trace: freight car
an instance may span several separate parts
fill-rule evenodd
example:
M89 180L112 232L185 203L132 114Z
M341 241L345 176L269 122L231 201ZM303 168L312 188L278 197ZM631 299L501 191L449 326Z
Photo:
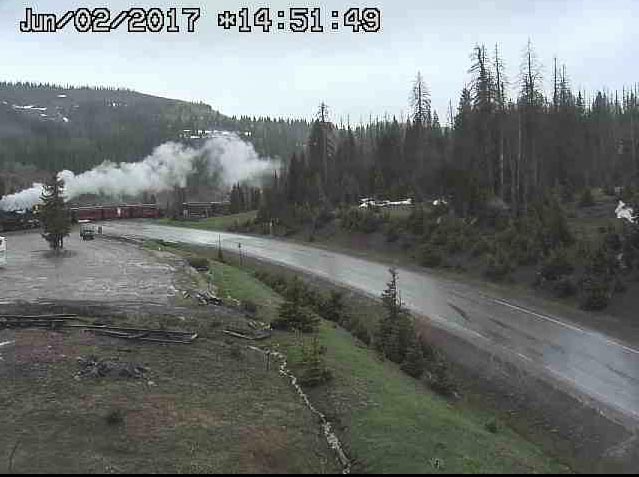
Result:
M162 215L160 208L156 205L152 204L124 204L126 205L108 206L71 207L70 210L72 218L75 222L82 220L98 221L126 219L151 218L160 218Z

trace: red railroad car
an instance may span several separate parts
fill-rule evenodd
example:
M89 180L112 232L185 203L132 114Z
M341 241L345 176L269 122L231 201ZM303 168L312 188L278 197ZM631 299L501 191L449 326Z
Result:
M82 220L100 221L105 220L131 219L148 218L161 218L161 212L157 205L149 204L131 205L110 206L74 207L70 209L72 217L75 221Z

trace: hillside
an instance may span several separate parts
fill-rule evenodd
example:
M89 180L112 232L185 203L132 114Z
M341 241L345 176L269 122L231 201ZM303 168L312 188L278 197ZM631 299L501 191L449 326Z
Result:
M155 147L165 141L178 138L180 130L210 122L219 115L210 106L150 96L126 90L93 89L87 88L71 89L53 86L45 86L0 84L0 169L6 173L15 172L15 180L32 178L24 176L16 164L28 165L33 169L44 171L67 169L78 171L86 170L106 160L119 162L137 160L146 155Z
M191 137L193 131L220 129L244 132L261 155L287 157L302 146L308 131L308 124L304 121L243 117L238 119L225 116L208 105L152 96L124 89L90 88L69 88L52 85L37 85L29 83L0 83L0 195L19 189L53 171L67 169L77 172L83 172L107 160L115 162L137 161L149 154L153 148L167 141Z

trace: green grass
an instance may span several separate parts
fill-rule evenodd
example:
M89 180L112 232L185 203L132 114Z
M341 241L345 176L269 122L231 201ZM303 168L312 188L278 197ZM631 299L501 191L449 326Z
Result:
M259 320L269 323L277 316L277 308L283 300L281 296L276 293L266 285L254 278L251 274L229 265L212 260L209 274L213 282L218 289L219 296L226 300L238 300L241 302L251 301L257 305L257 316Z
M214 217L198 221L191 221L175 220L166 218L158 221L160 224L204 230L221 231L226 231L235 226L241 225L247 222L255 219L257 215L256 211L247 212L238 214Z
M309 472L336 471L330 451L317 433L315 421L286 381L278 376L276 368L266 373L261 356L244 352L241 358L235 358L223 342L204 338L191 346L156 346L115 343L112 347L81 344L79 336L65 337L69 359L47 366L45 377L16 379L0 386L0 399L5 404L0 421L0 473L6 470L6 458L17 441L19 445L14 461L14 471L21 473L107 473L111 472L154 473L198 473ZM78 370L74 357L89 354L140 362L150 368L151 385L146 381L107 379L74 381L73 374ZM121 424L109 424L105 416L114 410L120 411L125 418Z
M318 334L322 345L327 346L326 362L334 377L329 385L312 393L312 397L324 412L341 427L346 427L339 433L354 458L361 464L361 470L376 473L434 473L443 472L504 473L508 472L525 473L567 472L566 468L543 453L539 448L508 429L501 430L496 434L486 431L485 424L495 418L489 413L481 414L450 403L434 394L420 382L406 376L393 364L381 361L375 352L362 346L344 330L324 321ZM215 284L228 295L239 300L250 300L261 304L260 314L267 320L275 316L280 297L256 279L251 272L214 262L213 267ZM300 346L290 334L278 333L275 338L288 354L294 370L300 359Z
M379 360L373 351L359 346L346 331L326 325L319 330L322 341L327 348L327 364L335 376L331 392L336 402L350 402L351 412L349 431L350 446L354 454L364 461L366 470L375 473L436 473L442 471L448 473L532 473L565 472L565 468L546 456L535 446L511 431L503 430L496 434L486 431L485 426L489 419L451 404L429 391L419 382L406 376L394 366Z

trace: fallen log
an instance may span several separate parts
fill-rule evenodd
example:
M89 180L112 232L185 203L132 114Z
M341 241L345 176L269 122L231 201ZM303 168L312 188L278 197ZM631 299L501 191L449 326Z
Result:
M223 333L234 337L251 341L260 341L268 338L272 335L266 331L253 333L252 335L244 334L245 333L229 330L223 330Z
M198 338L198 334L194 333L181 339L157 338L149 337L153 332L138 334L130 334L110 331L108 330L87 330L96 334L105 336L134 341L140 341L167 344L190 344Z
M135 341L145 341L157 343L176 344L190 344L198 338L198 334L193 332L174 331L155 329L146 329L117 327L102 325L69 324L63 317L57 318L48 317L45 319L38 319L41 317L32 317L26 318L22 317L19 319L0 319L0 329L8 328L12 329L16 328L23 329L29 328L58 330L63 329L78 329L116 338L125 339Z

